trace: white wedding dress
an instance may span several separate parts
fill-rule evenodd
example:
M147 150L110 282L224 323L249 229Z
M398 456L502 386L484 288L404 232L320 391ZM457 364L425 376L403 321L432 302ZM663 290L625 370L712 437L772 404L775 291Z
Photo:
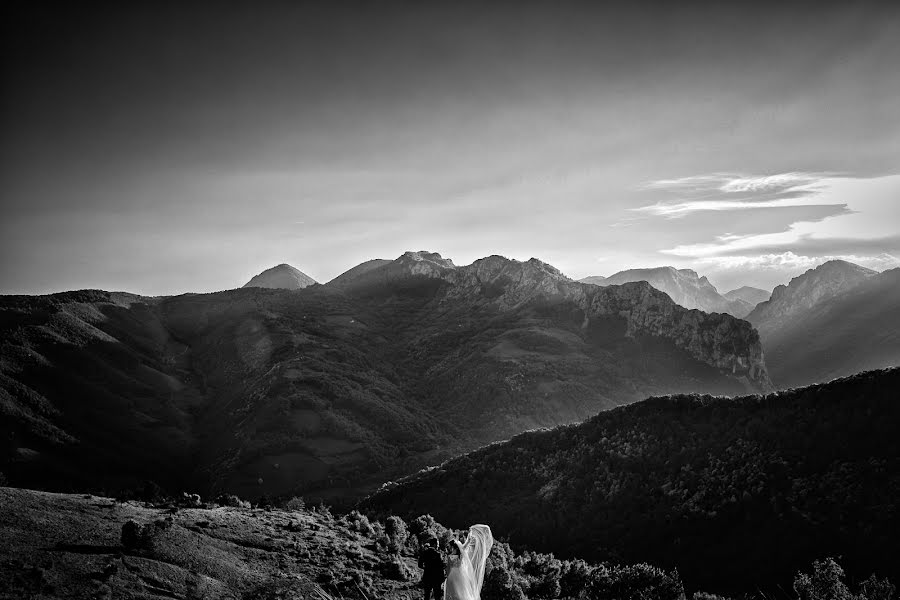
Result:
M486 525L474 525L469 528L468 536L464 544L454 540L460 551L459 556L450 559L447 577L444 588L444 600L480 600L480 593L482 586L486 561L493 544L493 538L490 528Z

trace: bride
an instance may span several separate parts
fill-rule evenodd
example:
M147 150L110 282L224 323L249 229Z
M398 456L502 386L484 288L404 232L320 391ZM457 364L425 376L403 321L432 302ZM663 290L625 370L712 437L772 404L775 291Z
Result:
M480 600L480 593L483 581L485 564L493 543L493 538L490 528L486 525L472 525L469 530L465 543L461 543L457 540L451 540L446 567L447 577L444 589L444 600Z

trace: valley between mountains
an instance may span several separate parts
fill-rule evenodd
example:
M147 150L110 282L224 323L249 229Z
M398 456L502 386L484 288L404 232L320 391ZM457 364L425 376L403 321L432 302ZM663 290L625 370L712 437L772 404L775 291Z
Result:
M475 521L489 522L503 542L491 557L490 594L503 599L623 596L683 599L685 587L733 595L786 593L794 574L824 556L839 556L855 586L873 572L896 580L900 448L897 443L900 342L900 269L879 273L842 261L830 261L769 292L745 286L722 295L696 272L665 267L573 281L539 259L521 262L494 255L461 267L433 252L409 252L395 260L368 260L322 286L288 264L268 269L238 290L164 297L92 290L0 298L0 486L154 501L143 505L8 489L1 527L30 553L26 562L9 555L0 577L28 592L71 590L80 598L118 588L141 597L359 597L410 598L417 594L413 562L417 540L392 545L356 511L336 520L323 508L263 516L255 512L228 513L210 503L173 521L158 511L187 491L248 511L250 500L259 508L329 504L342 511L355 507L386 524L399 515L420 533L450 534L430 516L459 531ZM142 523L154 543L137 549L115 539L126 517ZM54 539L65 565L22 539ZM48 526L63 513L72 515L72 529ZM338 558L349 560L346 571L327 567ZM194 546L216 556L195 560Z

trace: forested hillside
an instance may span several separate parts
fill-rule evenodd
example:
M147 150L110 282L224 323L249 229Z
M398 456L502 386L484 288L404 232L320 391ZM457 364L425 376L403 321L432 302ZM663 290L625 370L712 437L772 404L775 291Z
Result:
M677 568L686 581L709 591L734 592L755 585L789 588L792 574L815 558L840 554L853 578L876 572L897 579L900 549L900 436L896 435L900 424L900 368L865 373L820 385L769 394L729 398L694 395L657 397L600 414L582 424L525 433L384 487L364 503L365 507L409 516L427 511L452 527L471 522L488 522L509 533L511 542L566 557L577 556L596 561L647 562L669 569Z

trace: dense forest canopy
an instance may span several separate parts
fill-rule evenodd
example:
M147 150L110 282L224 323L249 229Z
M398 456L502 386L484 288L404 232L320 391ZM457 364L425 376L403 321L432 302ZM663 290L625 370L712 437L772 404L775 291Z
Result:
M666 569L677 568L685 580L709 591L732 592L755 585L789 587L794 572L825 554L840 555L851 577L865 577L874 571L898 580L900 469L899 405L900 369L894 367L798 389L734 398L688 395L658 397L600 414L582 424L524 433L506 442L492 445L384 487L363 505L407 516L427 511L454 528L473 522L487 522L508 533L510 542L565 557L577 556L594 561L648 562Z

